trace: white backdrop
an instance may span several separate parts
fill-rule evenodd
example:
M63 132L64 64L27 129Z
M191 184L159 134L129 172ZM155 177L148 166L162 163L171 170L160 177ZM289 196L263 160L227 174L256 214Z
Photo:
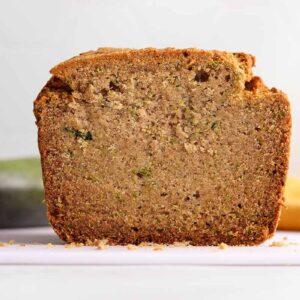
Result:
M197 47L205 49L215 49L250 52L257 57L257 66L253 72L263 77L268 86L274 86L285 91L289 95L293 112L293 128L291 174L300 175L300 80L298 75L300 68L300 34L299 1L264 0L266 1L216 0L209 1L177 0L114 0L91 1L75 0L46 0L8 1L0 0L0 158L37 155L36 131L32 109L32 102L49 77L48 71L53 65L78 53L103 46L124 47Z

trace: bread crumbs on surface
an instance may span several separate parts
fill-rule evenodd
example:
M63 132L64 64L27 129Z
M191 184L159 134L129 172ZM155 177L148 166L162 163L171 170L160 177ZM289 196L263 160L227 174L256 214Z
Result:
M85 243L86 246L94 247L98 247L100 243L101 244L108 245L108 240L106 239L101 239L103 240L94 239L96 240L91 241L93 240L87 240Z
M268 246L271 247L284 247L288 246L288 244L281 241L274 241Z
M9 240L8 243L10 245L14 245L15 244L15 240Z
M5 243L0 241L0 247L4 247L5 245Z
M104 250L108 248L108 241L106 240L101 240L96 244L96 248L99 250Z
M185 247L186 247L190 246L190 242L186 241L184 242L175 242L171 244L159 244L148 242L143 242L136 246L137 245L129 245L134 246L138 248L147 247L152 247L153 250L161 250L165 248ZM127 248L129 246L128 244Z
M164 249L167 245L165 244L158 244L150 242L144 242L140 243L137 247L142 247L140 248L147 247L152 247L152 250L156 251Z
M25 247L27 245L25 243L21 243L19 244L21 247Z
M53 248L55 246L51 243L48 243L47 246L47 248Z
M190 246L190 242L175 242L172 244L168 245L168 247L186 247Z
M228 245L224 243L220 243L218 247L219 249L224 250L228 248Z
M285 235L283 238L284 241L288 240L288 239Z
M289 242L288 245L294 246L298 246L300 244L296 242Z
M153 243L147 242L143 242L139 244L138 247L149 247L153 246Z
M63 247L68 248L75 248L85 246L83 245L85 244L81 243L71 242L73 243L65 244L65 246Z
M87 240L85 244L87 246L95 246L95 242L91 241L92 240Z
M156 244L158 245L154 245L152 249L155 251L160 251L164 249L165 247L165 245L161 244Z
M128 250L136 250L140 247L137 246L132 244L128 244L127 247Z

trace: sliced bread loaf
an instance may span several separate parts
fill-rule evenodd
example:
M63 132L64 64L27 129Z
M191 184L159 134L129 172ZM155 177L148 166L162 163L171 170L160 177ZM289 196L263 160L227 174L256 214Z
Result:
M254 64L254 57L246 54L192 49L148 49L138 50L105 48L83 54L62 63L52 69L52 77L35 100L34 108L38 129L38 135L49 220L57 234L67 242L87 242L106 238L112 244L138 244L142 242L169 243L187 241L194 245L216 245L222 242L232 245L254 245L262 242L272 235L276 228L283 201L282 197L288 165L291 117L288 100L285 94L274 88L268 89L258 77L253 77L251 69Z

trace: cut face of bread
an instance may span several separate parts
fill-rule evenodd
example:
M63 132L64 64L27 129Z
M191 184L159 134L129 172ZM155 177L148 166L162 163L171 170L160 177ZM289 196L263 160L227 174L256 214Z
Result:
M67 242L87 242L106 238L112 244L138 244L142 242L169 243L186 241L194 245L216 245L222 242L231 245L254 245L262 242L272 235L276 228L282 203L282 196L288 165L290 130L290 110L286 95L274 88L269 90L258 77L252 77L253 57L242 53L231 53L190 49L181 50L173 49L156 50L100 49L79 56L62 63L51 70L52 76L35 101L34 110L37 121L38 135L49 220L57 234Z

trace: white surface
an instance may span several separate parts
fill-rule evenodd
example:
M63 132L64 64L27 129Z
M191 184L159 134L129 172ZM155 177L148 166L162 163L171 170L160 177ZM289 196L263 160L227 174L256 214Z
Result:
M0 230L0 240L6 242L13 239L17 244L0 248L0 264L27 264L31 265L40 264L55 265L59 264L72 265L179 265L226 266L239 266L243 265L248 266L253 266L257 265L266 266L300 266L300 233L286 232L277 232L274 238L264 243L263 245L254 247L232 247L222 250L217 247L187 247L165 248L156 252L152 247L140 248L136 250L129 250L125 247L109 247L104 250L99 250L94 247L65 248L62 243L50 228L36 228L33 229ZM288 245L284 247L268 247L274 241L279 241ZM47 244L51 242L55 247L48 248ZM19 245L24 242L26 246ZM288 240L283 240L284 236Z
M235 299L242 300L290 300L299 299L299 290L300 268L282 267L208 267L186 266L98 266L94 267L90 266L25 266L1 266L0 271L1 300L19 300L29 299L58 300L62 299L81 300L99 299L136 300L189 300L193 299L202 300L231 300Z
M60 299L84 300L88 299L147 300L153 299L176 300L182 299L251 300L284 300L299 299L300 267L290 267L299 264L299 245L290 246L283 248L269 248L270 241L260 247L226 249L221 251L216 248L175 248L156 251L145 249L130 251L121 247L101 251L89 247L70 249L65 249L63 244L49 228L37 228L33 229L0 230L0 240L5 241L15 238L18 243L26 243L25 247L17 245L0 248L0 282L1 298L6 300L41 299L47 300ZM278 232L273 240L282 241L284 236L288 237L287 242L300 242L299 233L283 232ZM48 250L46 245L49 241L56 245ZM253 265L254 260L261 262L261 266ZM52 265L56 262L73 265ZM233 262L233 266L222 266ZM8 264L8 257L14 265ZM235 264L245 264L243 267ZM268 265L272 260L272 266ZM287 262L292 263L288 267ZM210 264L215 266L206 266Z
M289 95L292 105L294 121L292 145L291 174L300 176L300 121L300 104L299 74L300 64L300 20L299 15L300 1L294 0L285 1L279 0L212 0L208 1L188 0L116 0L112 1L44 0L8 1L0 0L0 59L1 63L0 74L0 158L37 154L36 129L32 112L33 100L50 76L48 70L57 63L81 52L103 46L126 47L164 47L168 46L183 47L197 47L205 49L220 49L232 51L244 51L254 54L257 58L257 66L253 71L263 77L268 86L274 86L285 91Z

